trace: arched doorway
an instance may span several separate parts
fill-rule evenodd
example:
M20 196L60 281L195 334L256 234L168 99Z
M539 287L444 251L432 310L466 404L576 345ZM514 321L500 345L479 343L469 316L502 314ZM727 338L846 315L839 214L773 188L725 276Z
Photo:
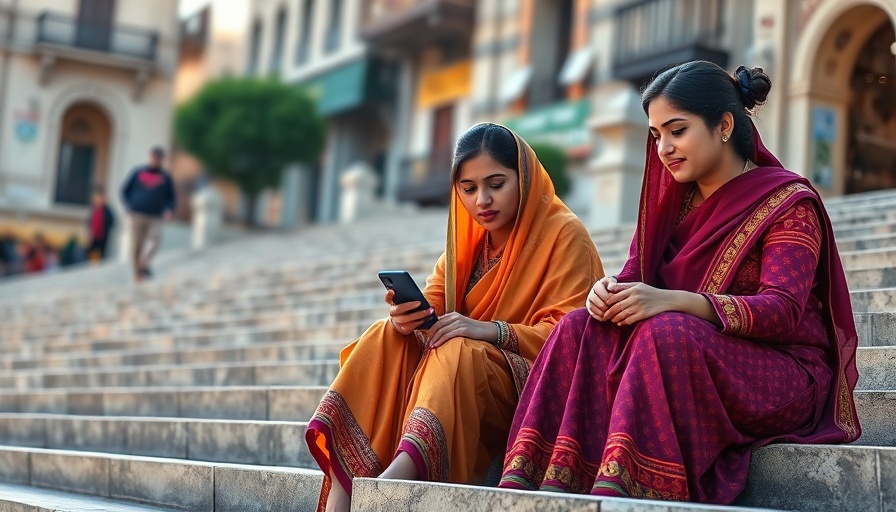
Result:
M62 127L58 150L54 202L75 205L90 205L92 188L106 183L111 130L109 119L103 111L95 105L87 103L79 103L70 107L63 116Z
M848 194L896 187L896 59L889 49L896 39L896 32L888 20L881 25L867 40L856 58L851 80L852 97L849 109L849 131L844 192Z

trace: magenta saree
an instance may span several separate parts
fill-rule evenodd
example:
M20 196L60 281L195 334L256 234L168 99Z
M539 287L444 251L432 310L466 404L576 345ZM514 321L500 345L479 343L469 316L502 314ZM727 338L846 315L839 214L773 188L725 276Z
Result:
M566 316L549 337L528 379L511 428L501 487L730 504L744 488L752 449L771 442L839 443L857 439L860 431L852 396L857 379L855 356L857 340L845 279L829 221L819 197L806 180L786 170L762 145L757 132L756 168L728 182L696 209L686 213L681 206L691 184L676 184L656 156L652 137L649 141L638 223L629 258L618 280L701 293L712 303L723 327L684 313L667 312L629 327L593 320L583 308Z

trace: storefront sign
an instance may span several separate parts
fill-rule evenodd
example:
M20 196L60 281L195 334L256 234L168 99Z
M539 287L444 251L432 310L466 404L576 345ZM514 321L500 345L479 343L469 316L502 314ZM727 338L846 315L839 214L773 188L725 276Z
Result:
M418 108L425 108L450 103L457 99L468 96L471 91L472 61L468 59L449 66L421 73L418 91L417 104Z
M588 130L585 124L589 113L589 103L587 99L570 102L562 102L556 103L530 111L523 115L506 121L506 125L515 131L527 141L531 143L535 142L548 143L564 148L570 156L578 157L585 156L590 152L590 139Z

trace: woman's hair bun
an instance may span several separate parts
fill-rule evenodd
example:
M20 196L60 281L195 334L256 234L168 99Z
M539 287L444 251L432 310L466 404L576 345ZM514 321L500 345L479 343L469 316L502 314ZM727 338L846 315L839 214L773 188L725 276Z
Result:
M771 80L761 67L754 67L748 68L744 66L739 66L734 73L734 81L739 93L740 98L745 108L750 110L765 103L771 88Z

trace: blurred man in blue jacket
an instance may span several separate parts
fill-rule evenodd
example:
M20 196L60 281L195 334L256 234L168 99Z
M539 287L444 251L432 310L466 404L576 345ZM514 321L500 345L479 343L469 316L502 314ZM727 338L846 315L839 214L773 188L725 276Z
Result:
M161 233L162 223L172 217L176 201L173 181L169 173L161 167L166 153L163 148L156 146L151 149L149 164L135 168L122 187L122 196L123 202L129 213L132 229L134 278L137 283L152 276L150 263L161 242Z

